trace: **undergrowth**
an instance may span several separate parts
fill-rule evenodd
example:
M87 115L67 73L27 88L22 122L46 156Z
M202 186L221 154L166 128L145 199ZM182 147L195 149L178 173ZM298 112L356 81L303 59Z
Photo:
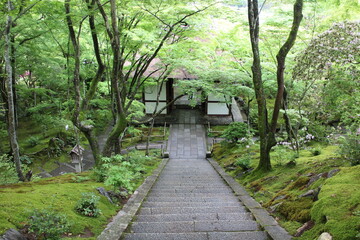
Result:
M311 220L315 222L315 226L302 234L302 236L295 239L308 240L316 239L323 232L328 232L337 240L360 239L360 217L358 213L360 209L360 166L352 167L350 162L338 155L338 147L318 144L314 147L310 146L296 154L292 150L277 146L271 154L273 170L267 173L254 171L245 171L239 161L245 156L251 156L250 163L246 162L247 167L255 169L259 160L258 145L254 145L249 148L232 144L217 144L214 149L214 157L225 170L247 188L248 192L277 218L282 226L293 235L305 223ZM311 189L313 194L303 197L301 195L309 192ZM327 177L331 170L335 170L331 178ZM288 165L293 160L295 164Z

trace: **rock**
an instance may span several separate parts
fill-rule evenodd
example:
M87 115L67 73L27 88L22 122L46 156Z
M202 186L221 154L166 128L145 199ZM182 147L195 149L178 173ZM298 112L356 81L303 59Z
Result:
M328 233L327 232L323 232L319 237L318 240L332 240L332 236Z
M336 169L332 170L328 172L328 176L326 177L330 178L334 176L334 175L340 171L340 169Z
M305 224L298 229L297 228L297 232L294 235L294 237L299 237L306 231L311 229L315 224L315 222L311 220L311 221L306 222Z
M274 201L278 200L282 200L286 198L288 196L284 195L279 195L281 196L277 196L274 200Z
M307 184L306 187L308 187L313 183L322 177L323 173L319 173L321 174L318 174L312 177L311 178Z
M21 233L14 229L9 229L1 238L0 236L0 240L27 240L27 238L21 234Z
M306 197L313 197L315 193L315 191L314 190L310 190L305 193L300 195L299 194L299 198Z
M99 188L96 188L100 194L106 197L109 201L109 202L114 203L106 190L102 187L97 187Z
M314 190L315 189L310 190L303 194L299 195L299 198L306 197L310 197L314 200L312 201L316 201L318 200L318 196L321 189L321 187L318 187L318 188Z
M278 203L274 205L269 207L270 208L270 212L273 213L275 213L277 210L282 204L282 202L280 203Z

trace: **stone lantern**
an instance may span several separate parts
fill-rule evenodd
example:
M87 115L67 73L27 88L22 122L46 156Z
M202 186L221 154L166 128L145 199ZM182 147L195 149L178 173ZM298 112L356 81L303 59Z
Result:
M69 152L73 164L75 165L75 171L78 172L82 172L82 168L83 168L82 164L83 160L83 154L84 148L77 144L76 144L73 149Z

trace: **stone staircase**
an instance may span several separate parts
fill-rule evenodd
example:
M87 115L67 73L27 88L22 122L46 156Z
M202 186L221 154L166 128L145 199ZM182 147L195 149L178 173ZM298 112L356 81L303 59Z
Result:
M205 132L202 125L186 124L172 125L169 148L171 158L163 170L134 219L123 238L127 240L150 240L154 239L159 240L169 239L180 240L184 239L189 240L194 239L198 240L205 239L211 240L220 239L264 240L269 239L267 234L254 219L252 215L234 194L230 188L205 158Z

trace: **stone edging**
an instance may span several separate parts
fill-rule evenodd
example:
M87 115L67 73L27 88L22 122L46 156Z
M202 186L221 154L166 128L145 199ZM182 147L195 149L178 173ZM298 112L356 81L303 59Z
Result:
M130 223L140 207L145 198L155 182L162 171L166 165L169 159L168 158L164 158L156 170L154 170L152 175L147 177L143 183L132 195L128 201L113 219L107 226L103 232L98 236L97 240L110 240L108 239L114 240L119 239Z
M250 211L254 216L256 220L264 229L273 240L291 240L292 236L288 234L288 232L281 227L275 219L271 216L269 214L262 206L249 195L244 188L229 175L223 169L216 161L211 158L207 158L207 159L213 167L230 187L234 192L235 194L240 200Z

